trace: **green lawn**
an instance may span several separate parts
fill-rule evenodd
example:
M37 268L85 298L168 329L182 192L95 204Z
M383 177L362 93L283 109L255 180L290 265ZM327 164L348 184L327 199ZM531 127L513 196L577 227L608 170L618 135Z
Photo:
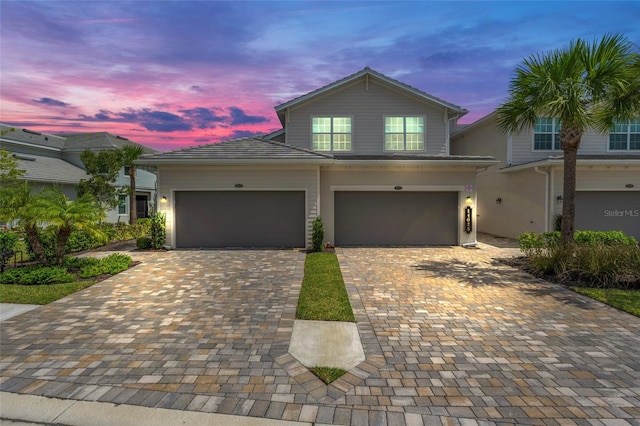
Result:
M313 367L309 370L326 384L329 384L339 378L347 372L346 370L340 368L328 367Z
M95 280L89 281L79 281L75 282L58 284L34 285L0 284L0 303L8 303L29 304L44 305L81 290L95 284Z
M571 287L571 289L579 293L636 316L640 317L640 290L603 289L599 288L577 287Z
M297 318L307 320L338 321L355 322L355 318L350 304L336 254L327 252L308 253L305 263L305 272L297 308Z

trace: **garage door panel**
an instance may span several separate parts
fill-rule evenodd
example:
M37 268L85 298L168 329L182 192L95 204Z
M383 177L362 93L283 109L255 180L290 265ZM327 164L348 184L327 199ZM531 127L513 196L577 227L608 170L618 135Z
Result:
M181 191L176 193L176 246L180 248L198 247L207 248L234 247L305 247L305 193L300 191Z
M580 230L593 230L598 231L619 230L640 240L640 192L634 191L577 191L576 196L576 222L575 229Z
M335 192L335 234L336 244L341 246L358 245L449 245L457 243L457 193L453 192Z

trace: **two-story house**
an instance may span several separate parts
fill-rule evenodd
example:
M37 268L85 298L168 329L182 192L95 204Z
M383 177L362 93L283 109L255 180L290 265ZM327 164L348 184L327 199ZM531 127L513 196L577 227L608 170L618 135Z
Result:
M79 155L86 149L96 151L121 148L126 145L139 145L127 139L105 132L57 135L47 134L18 127L1 124L0 147L12 153L18 159L18 168L25 171L23 178L33 183L36 188L55 185L71 200L77 197L76 186L81 179L89 179ZM151 209L155 204L156 176L154 171L137 169L136 195L137 214L139 218L147 217ZM118 207L107 212L107 221L113 223L121 222L129 223L129 196L122 196ZM128 170L122 168L115 185L122 186L129 184ZM159 152L143 145L144 152L149 154Z
M477 189L480 195L477 209L479 230L494 235L516 238L522 232L541 232L554 230L556 217L562 213L563 193L563 155L559 139L559 124L556 119L541 117L532 129L518 134L504 133L497 129L495 112L453 133L451 149L453 154L472 155L479 153L495 157L501 162L480 172L477 179ZM620 230L640 240L640 119L615 125L608 134L600 134L590 130L583 135L578 154L576 180L576 230Z
M325 225L325 240L339 246L360 245L473 245L476 240L475 214L477 170L497 164L493 158L482 154L457 156L450 153L450 134L456 121L468 111L370 69L366 68L352 75L275 107L283 129L263 137L252 137L140 157L139 163L157 166L159 210L167 213L167 240L171 247L310 247L312 221L320 215Z

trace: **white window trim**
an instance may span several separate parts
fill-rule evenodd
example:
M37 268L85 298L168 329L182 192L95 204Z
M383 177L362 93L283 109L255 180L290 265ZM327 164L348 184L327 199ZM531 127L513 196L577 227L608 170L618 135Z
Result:
M627 120L627 128L626 132L627 140L627 149L611 149L610 138L611 133L610 130L607 134L606 145L608 153L640 153L640 149L629 149L631 141L630 140L630 136L632 132L630 130L630 120ZM622 134L620 133L614 133L617 134Z
M535 123L532 129L531 140L531 152L533 153L556 152L554 153L563 152L560 139L559 138L559 128L558 131L558 138L559 148L557 149L554 148L550 149L535 149L535 137L536 133L535 128ZM556 124L558 120L557 118L549 117L538 117L541 118L552 118L553 122L554 130L556 130ZM555 146L555 141L556 140L552 141L552 146ZM553 132L554 137L557 132Z
M120 216L125 216L129 215L129 196L124 195L126 196L120 196L125 198L124 208L125 213L120 213L120 199L117 208L116 206L119 217Z
M352 115L314 115L310 117L310 149L315 152L338 153L346 153L353 152L354 148L354 119ZM313 137L315 133L313 130L313 118L331 118L331 150L316 150L313 145ZM334 118L349 118L351 121L351 141L349 150L334 150L334 134L347 134L345 133L337 133L333 131L333 122Z
M427 152L427 119L426 115L412 114L395 114L393 115L384 115L382 123L382 132L383 136L382 140L384 152L401 152L412 153ZM403 149L399 150L391 149L387 149L386 142L386 119L391 117L399 117L403 118L405 131L404 132ZM423 142L424 144L423 149L409 150L406 149L406 117L419 117L423 118Z

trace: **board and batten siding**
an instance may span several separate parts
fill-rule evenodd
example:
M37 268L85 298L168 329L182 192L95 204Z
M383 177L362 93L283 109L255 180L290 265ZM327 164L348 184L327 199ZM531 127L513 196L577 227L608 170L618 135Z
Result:
M322 167L320 173L321 215L324 224L326 241L335 241L335 215L334 192L339 191L383 191L394 192L396 186L402 186L404 191L421 191L428 192L432 191L459 192L458 227L459 244L475 242L476 230L475 222L472 234L467 234L462 230L463 214L466 196L471 196L474 201L476 197L475 186L476 173L474 168L420 168L416 167L412 169L406 168L382 167ZM466 185L472 185L472 192L465 192Z
M420 100L416 97L370 79L367 87L364 79L360 79L346 86L293 107L289 110L286 124L286 144L312 150L311 122L313 117L321 116L330 117L352 117L352 154L384 154L384 117L389 116L425 116L425 151L408 151L412 152L433 155L445 155L447 150L447 136L444 109Z
M305 191L306 197L306 220L306 245L310 246L312 222L318 214L318 166L305 167L269 166L253 166L249 167L235 166L181 166L161 165L158 169L158 200L165 196L169 199L167 203L158 203L159 211L166 213L167 233L167 244L175 248L174 192L179 191L231 191L290 190ZM242 188L236 188L235 184L242 184Z

